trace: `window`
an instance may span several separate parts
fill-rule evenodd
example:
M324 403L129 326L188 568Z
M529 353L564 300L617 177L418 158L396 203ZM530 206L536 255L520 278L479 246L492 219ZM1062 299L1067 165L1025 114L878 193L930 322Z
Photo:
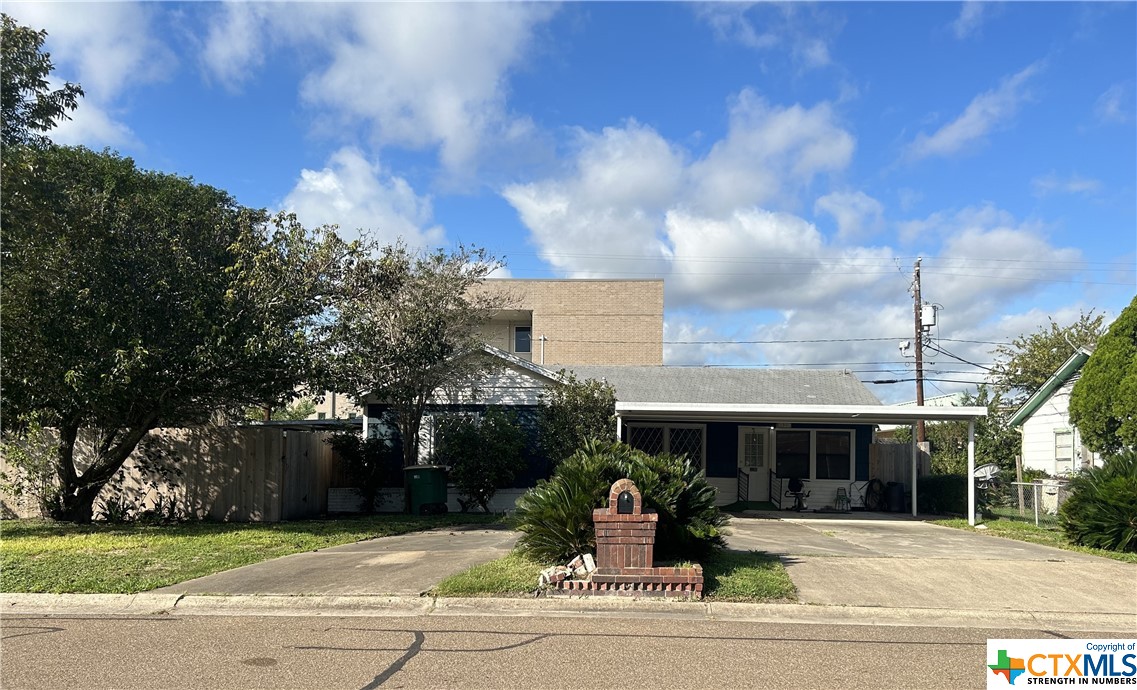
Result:
M810 453L811 431L800 431L780 430L776 432L777 476L784 478L798 478L807 479L811 478L810 467Z
M705 425L697 425L629 424L627 435L629 445L651 455L655 455L665 452L675 455L685 455L700 466L704 467L705 443Z
M851 451L851 438L849 432L837 431L816 431L816 479L838 479L847 480L851 479L852 456Z
M776 473L779 478L792 478L847 481L853 478L853 435L851 431L831 430L778 429L776 433Z
M519 353L529 353L532 351L531 342L531 327L527 326L519 326L514 328L514 352Z
M740 466L745 469L753 471L759 470L765 466L766 446L767 436L765 430L751 429L744 429L741 435L742 443L742 460Z
M1055 448L1054 452L1055 460L1055 474L1067 474L1073 471L1073 435L1071 430L1057 430L1054 432L1055 438Z

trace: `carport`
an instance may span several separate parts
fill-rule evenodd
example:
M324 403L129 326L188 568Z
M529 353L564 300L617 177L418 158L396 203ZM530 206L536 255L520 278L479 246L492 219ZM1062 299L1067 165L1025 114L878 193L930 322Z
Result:
M828 429L873 427L879 424L905 424L913 426L912 457L912 514L917 515L917 467L919 448L916 442L915 425L920 422L968 421L968 519L970 524L975 525L975 420L987 416L986 407L902 407L878 405L776 404L737 404L617 401L616 406L616 430L618 439L625 439L625 426L638 424L671 425L675 426L721 423L745 424L770 429L776 434L777 430L805 427Z

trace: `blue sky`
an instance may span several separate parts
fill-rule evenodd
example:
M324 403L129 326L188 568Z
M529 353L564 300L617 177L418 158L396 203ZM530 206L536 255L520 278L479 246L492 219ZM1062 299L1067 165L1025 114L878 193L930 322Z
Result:
M1133 3L712 3L444 4L6 3L5 10L23 23L47 29L57 77L82 83L87 95L73 119L54 132L56 141L117 149L147 168L182 174L227 190L245 205L295 211L307 225L338 223L349 236L363 228L378 239L431 247L473 242L505 257L512 277L663 277L666 285L665 357L668 363L764 366L844 365L866 381L911 378L911 366L896 345L912 335L911 269L923 255L923 298L942 307L934 334L939 347L973 363L990 364L992 344L1093 308L1112 319L1133 297L1137 280L1137 6ZM939 354L930 363L930 396L982 378L983 370ZM887 402L912 398L912 383L871 386Z

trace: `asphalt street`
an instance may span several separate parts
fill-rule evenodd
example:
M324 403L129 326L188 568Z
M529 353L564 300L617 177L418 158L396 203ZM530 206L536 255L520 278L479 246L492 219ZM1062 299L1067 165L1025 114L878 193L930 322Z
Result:
M463 617L197 616L8 616L0 620L3 656L0 683L5 688L393 688L613 688L729 687L768 688L978 688L985 687L985 642L989 638L1095 637L1085 632L885 626L782 624L654 619L632 616L572 618Z

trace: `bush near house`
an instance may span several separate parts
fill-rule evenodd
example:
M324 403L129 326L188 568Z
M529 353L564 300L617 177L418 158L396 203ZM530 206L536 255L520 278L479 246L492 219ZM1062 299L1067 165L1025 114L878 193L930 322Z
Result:
M610 486L619 479L629 477L641 492L645 507L656 510L659 514L654 553L656 559L701 559L725 545L722 529L729 518L714 505L715 493L695 464L685 458L665 454L651 456L623 444L592 440L559 465L551 479L543 481L519 499L517 514L518 528L523 534L518 544L520 550L534 560L551 563L563 562L577 554L596 550L592 510L605 506Z
M397 472L401 462L401 452L390 439L377 437L364 439L360 433L354 430L335 434L327 440L343 463L350 481L360 494L364 513L374 513L376 505L376 500L385 483L393 472Z
M1129 449L1106 459L1101 467L1088 468L1075 475L1068 487L1072 493L1061 506L1059 513L1061 527L1071 542L1078 545L1124 552L1137 552L1137 450Z
M967 476L958 474L940 474L920 478L918 484L918 498L920 510L933 514L956 514L965 515L967 511Z
M475 505L488 513L490 503L498 489L510 486L525 469L524 453L526 434L515 415L491 407L481 418L459 415L454 415L441 418L437 421L438 446L433 459L433 463L451 466L449 478L455 485L462 497L460 501L465 512Z

